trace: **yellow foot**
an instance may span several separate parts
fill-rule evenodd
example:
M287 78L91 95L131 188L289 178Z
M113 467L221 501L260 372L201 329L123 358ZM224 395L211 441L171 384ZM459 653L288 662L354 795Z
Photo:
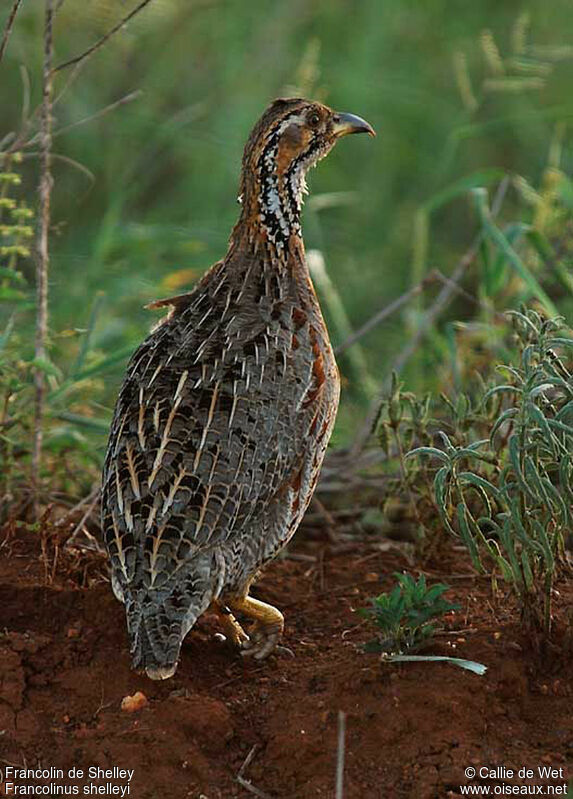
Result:
M266 658L276 647L282 635L284 626L284 618L281 612L272 606L249 596L228 601L232 612L241 613L254 621L247 640L240 644L242 656L252 656L259 661Z

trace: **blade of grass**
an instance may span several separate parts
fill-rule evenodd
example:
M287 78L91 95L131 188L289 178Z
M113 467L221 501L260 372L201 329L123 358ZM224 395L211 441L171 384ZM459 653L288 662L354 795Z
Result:
M52 401L60 397L81 380L105 373L132 354L134 349L134 345L130 345L121 348L111 355L102 359L93 365L82 370L74 375L73 379L66 379L61 386L48 395L49 400Z
M558 310L536 279L513 248L504 234L492 221L491 214L487 201L487 191L483 188L477 188L472 190L476 208L482 228L486 234L505 256L514 270L544 307L550 316L558 316Z
M83 337L78 355L74 364L70 372L70 377L74 378L81 370L89 350L91 339L103 301L103 293L99 292L93 301L86 331Z
M399 655L382 656L383 662L447 662L474 673L482 677L487 672L487 666L477 662L464 659L445 656Z

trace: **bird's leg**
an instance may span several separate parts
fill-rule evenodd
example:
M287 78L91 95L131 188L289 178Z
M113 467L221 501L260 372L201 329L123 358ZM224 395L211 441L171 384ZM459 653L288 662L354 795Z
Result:
M225 637L235 646L240 649L249 642L249 637L237 620L230 609L223 603L217 601L212 604L212 609L218 616L224 631Z
M248 640L241 644L242 654L252 656L259 661L266 658L275 648L282 635L284 626L284 618L281 612L269 604L246 595L241 598L234 598L228 602L232 612L241 613L253 621L254 623L249 635Z

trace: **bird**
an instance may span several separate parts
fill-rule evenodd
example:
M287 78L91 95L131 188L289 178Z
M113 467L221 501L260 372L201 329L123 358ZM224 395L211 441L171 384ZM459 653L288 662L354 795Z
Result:
M153 302L148 307L168 311L130 358L113 414L102 479L102 529L109 558L113 593L124 604L133 669L155 680L170 679L177 670L182 642L199 617L208 610L216 612L228 639L243 654L262 660L279 645L285 624L281 611L249 594L254 579L292 538L312 497L334 424L340 393L339 373L307 263L300 222L308 170L328 154L340 137L360 132L376 135L368 122L353 114L339 113L321 103L301 98L278 98L270 104L252 130L244 150L240 181L240 214L230 236L227 254L209 269L190 292Z

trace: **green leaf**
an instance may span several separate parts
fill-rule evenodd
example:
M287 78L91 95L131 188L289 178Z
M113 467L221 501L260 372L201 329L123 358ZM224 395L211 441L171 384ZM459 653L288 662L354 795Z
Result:
M533 525L536 531L538 540L541 545L545 562L545 569L550 573L554 572L555 564L554 554L547 534L546 526L535 520L533 520Z
M473 193L479 218L485 233L504 255L510 265L527 286L532 294L538 299L551 316L558 316L557 308L542 288L536 279L520 258L500 229L493 223L487 203L487 192L482 188L475 188Z
M383 655L381 659L385 662L443 662L450 663L464 669L472 672L482 677L487 670L487 666L477 662L459 658L444 656L400 655Z
M573 502L573 488L571 484L572 462L569 453L561 458L559 465L559 480L560 486L565 492L571 505Z
M519 441L517 435L513 432L508 442L508 451L514 474L523 493L535 501L536 499L535 494L530 489L522 473L520 462Z
M479 550L475 538L470 529L467 517L467 511L464 503L460 502L457 507L457 515L460 527L460 537L468 550L474 567L479 574L484 573L484 569L479 554Z
M55 377L61 377L61 371L48 357L36 357L30 362L30 366L39 371L47 375Z
M547 346L551 348L552 347L566 347L570 348L573 347L573 338L557 337L553 337L547 341Z
M529 554L527 549L523 547L521 554L521 560L524 578L527 591L533 591L535 582L532 571Z
M92 417L88 417L77 414L66 412L54 412L49 415L52 418L70 422L86 429L92 430L99 433L106 434L109 432L109 421Z
M104 297L102 293L98 293L93 301L86 330L83 337L78 355L74 364L70 372L70 377L74 378L80 373L83 366L90 347L91 340L95 327L99 313L103 304Z
M50 400L54 400L69 391L74 385L82 380L100 375L105 373L123 361L133 353L133 346L129 345L120 349L108 356L103 358L95 364L80 371L70 378L64 381L60 387L48 395Z
M474 443L466 447L459 447L451 457L451 462L456 463L460 460L465 459L475 460L488 463L491 463L492 457L490 453L485 453L476 451L478 447L482 447L486 444L489 444L489 440L485 439Z
M492 495L496 500L501 501L501 497L499 489L489 481L481 476L471 472L462 472L458 474L458 479L468 484L482 488L487 493Z
M531 456L527 455L524 458L524 473L528 484L532 489L537 491L537 502L541 501L542 505L549 508L551 507L550 499L546 491L538 471L537 465Z
M561 258L556 256L552 246L546 237L539 231L534 229L530 229L527 234L527 239L546 266L552 270L559 281L566 290L573 294L573 277L565 267Z
M19 303L27 299L26 293L7 285L0 285L0 302L17 302Z
M408 458L417 455L423 456L434 457L441 461L443 463L448 463L449 459L446 453L438 448L430 447L418 447L408 452L405 457Z
M0 277L6 278L12 282L22 286L28 286L27 282L23 275L18 271L14 269L8 267L4 267L0 266Z
M569 436L573 435L573 427L555 419L548 419L547 421L549 426L554 430L565 433Z
M517 408L509 408L502 412L499 416L495 422L491 430L490 435L490 441L493 446L494 439L496 434L504 423L509 422L515 418L519 412Z
M15 318L13 314L8 320L5 327L3 331L0 335L0 353L4 350L8 343L14 327Z
M523 583L522 570L516 553L515 540L515 536L512 531L511 520L511 515L505 515L504 522L501 527L498 534L506 554L509 559L510 569L510 573L504 577L510 583L512 582L519 586Z
M466 195L468 191L474 188L499 182L507 175L503 169L493 167L476 171L454 182L442 190L432 196L423 206L426 212L431 213L457 197Z
M496 386L488 390L483 397L482 405L485 405L490 398L500 393L516 393L517 390L515 386L507 385L499 385L501 386Z
M499 251L493 263L490 268L490 272L486 277L486 290L489 297L493 296L502 289L507 279L508 271L508 261L506 253ZM529 229L529 225L520 222L508 225L504 230L504 234L509 244L513 246L523 235Z
M446 482L450 474L450 466L444 466L438 470L434 478L433 488L438 508L443 515L444 519L447 519L448 489ZM449 525L449 521L447 521L448 527Z
M545 442L551 447L552 451L556 454L555 449L555 445L558 441L553 434L549 423L544 414L534 402L528 401L526 404L526 409L531 419L535 421L539 426L545 438Z

